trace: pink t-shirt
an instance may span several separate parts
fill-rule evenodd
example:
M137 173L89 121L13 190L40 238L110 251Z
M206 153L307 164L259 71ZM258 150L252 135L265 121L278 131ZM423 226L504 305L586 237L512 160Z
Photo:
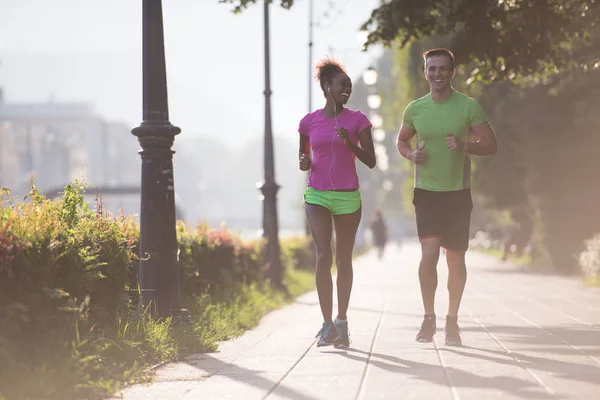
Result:
M311 148L313 152L312 163L307 185L317 190L328 190L359 189L359 182L355 162L355 155L336 134L335 118L325 118L322 108L306 115L300 122L298 131L309 138ZM348 129L350 141L358 145L359 141L358 133L367 128L372 126L369 120L361 111L344 108L342 112L338 117L338 126Z

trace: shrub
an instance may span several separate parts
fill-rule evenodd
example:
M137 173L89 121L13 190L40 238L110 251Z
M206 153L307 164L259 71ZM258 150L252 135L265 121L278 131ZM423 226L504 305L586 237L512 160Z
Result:
M299 236L295 237L285 238L281 240L282 256L282 262L288 265L292 268L301 269L308 269L312 270L315 266L315 256L313 250L312 238Z
M94 330L101 330L113 325L118 311L129 306L129 301L125 290L135 256L131 249L136 239L133 222L123 217L110 217L102 211L101 200L94 211L83 201L82 185L76 182L65 187L63 198L53 202L42 197L33 185L26 201L13 206L9 193L5 191L2 203L0 224L2 256L0 263L0 321L2 319L0 364L13 374L20 370L22 376L41 374L47 377L59 375L76 382L81 375L93 375L94 363L79 351L85 345ZM0 387L6 387L7 382L0 378ZM64 361L71 360L79 366Z
M179 222L177 226L179 253L179 260L181 291L184 302L193 302L195 297L200 296L207 291L218 291L238 283L249 285L248 284L259 282L262 278L262 264L260 255L263 241L244 242L236 235L224 229L211 229L207 224L200 224L195 229L185 226L184 222Z
M133 219L108 215L103 209L101 197L93 210L84 200L82 184L76 182L66 186L62 198L51 201L40 195L33 184L25 202L14 205L8 191L3 191L0 203L0 399L101 399L117 390L121 382L140 378L139 374L148 365L177 359L187 352L213 350L217 343L257 323L262 315L282 302L284 296L263 286L262 241L246 242L224 229L212 229L204 224L191 228L180 222L177 226L182 303L192 311L192 325L174 325L170 319L158 319L146 314L139 316L137 309L137 290L139 226ZM300 264L301 242L297 241L291 248L282 247L286 275ZM294 277L294 287L307 288L305 277Z
M586 250L579 254L579 265L583 274L588 278L595 280L598 280L600 277L600 234L595 234L592 238L585 241Z

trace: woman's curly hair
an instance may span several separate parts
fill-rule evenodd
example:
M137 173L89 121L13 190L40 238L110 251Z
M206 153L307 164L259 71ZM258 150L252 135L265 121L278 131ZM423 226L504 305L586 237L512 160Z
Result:
M330 57L326 57L317 62L315 69L315 80L319 81L321 88L325 94L325 83L331 84L333 77L340 73L347 73L345 66L338 61Z

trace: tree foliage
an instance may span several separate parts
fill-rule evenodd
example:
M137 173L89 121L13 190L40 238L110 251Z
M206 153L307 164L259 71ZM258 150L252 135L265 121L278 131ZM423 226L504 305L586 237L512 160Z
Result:
M234 4L233 12L238 13L242 11L250 5L257 2L257 0L219 0L219 3L223 3ZM280 0L280 4L283 8L290 9L294 3L294 0ZM269 2L273 2L273 0L269 0Z
M448 41L442 44L454 50L459 65L475 62L477 67L473 71L473 77L485 81L491 81L529 77L525 82L539 83L543 77L570 70L600 67L600 44L591 42L593 37L600 34L600 0L387 0L374 10L362 27L370 32L367 45L378 43L389 46L397 44L402 48L413 41L432 36L448 37ZM219 0L220 3L234 4L233 12L239 13L258 0ZM294 5L294 0L277 0L281 6L288 9Z
M513 224L531 221L533 233L532 242L536 264L553 267L563 271L575 271L576 261L572 256L583 250L584 241L600 230L600 215L596 211L600 198L600 188L594 184L596 171L600 171L600 159L594 155L600 145L600 136L595 134L600 120L595 110L600 93L600 69L560 74L530 87L523 87L509 80L466 85L473 64L459 66L453 85L457 90L479 99L498 136L499 152L493 157L474 157L474 170L472 183L475 206L472 222L473 232L497 227L511 220L496 221L497 216L511 215ZM399 127L402 111L409 101L427 93L428 89L423 73L422 51L449 41L448 37L431 36L412 41L402 48L394 48L394 67L392 71L380 69L380 76L392 73L396 84L385 84L395 89L385 99L381 109L384 121L394 121L390 129ZM392 168L408 171L402 174L406 187L404 202L410 207L411 189L410 164L400 157L391 157Z
M600 0L390 0L376 9L362 27L370 31L368 44L379 43L386 45L397 43L402 47L415 40L434 35L441 36L452 35L445 45L454 51L459 65L474 61L479 64L473 75L486 80L494 80L539 74L546 76L577 67L592 67L600 61L600 47L590 41L600 25Z

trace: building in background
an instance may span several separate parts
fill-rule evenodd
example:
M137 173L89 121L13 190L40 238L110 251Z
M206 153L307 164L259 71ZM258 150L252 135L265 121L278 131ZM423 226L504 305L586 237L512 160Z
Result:
M0 186L10 188L14 198L20 198L28 192L30 178L34 177L37 187L41 193L53 193L76 179L82 179L92 186L104 187L139 186L140 174L140 160L136 153L139 147L137 139L130 133L130 128L124 124L105 121L102 117L94 114L90 105L86 103L68 103L51 101L36 103L11 103L7 102L0 87ZM112 195L104 199L107 208L114 212L121 208L128 214L139 212L139 197L130 195L126 196Z
M22 199L29 189L29 182L32 175L40 192L47 195L57 194L67 183L82 177L90 186L98 187L106 209L117 215L122 209L125 215L139 214L140 200L141 162L138 139L131 133L131 127L123 123L107 121L95 113L88 103L67 103L58 101L15 103L2 98L0 89L0 186L10 188L14 199ZM174 147L175 195L177 217L192 225L205 221L215 228L223 224L247 237L261 237L262 204L255 183L263 175L261 157L264 145L261 139L249 141L238 150L210 137L186 132L176 139ZM277 174L282 186L277 199L281 203L280 232L283 237L301 233L303 228L302 195L307 177L299 172L296 161L297 147L296 136L292 135L293 140L275 137ZM96 189L87 190L86 200L94 207Z

